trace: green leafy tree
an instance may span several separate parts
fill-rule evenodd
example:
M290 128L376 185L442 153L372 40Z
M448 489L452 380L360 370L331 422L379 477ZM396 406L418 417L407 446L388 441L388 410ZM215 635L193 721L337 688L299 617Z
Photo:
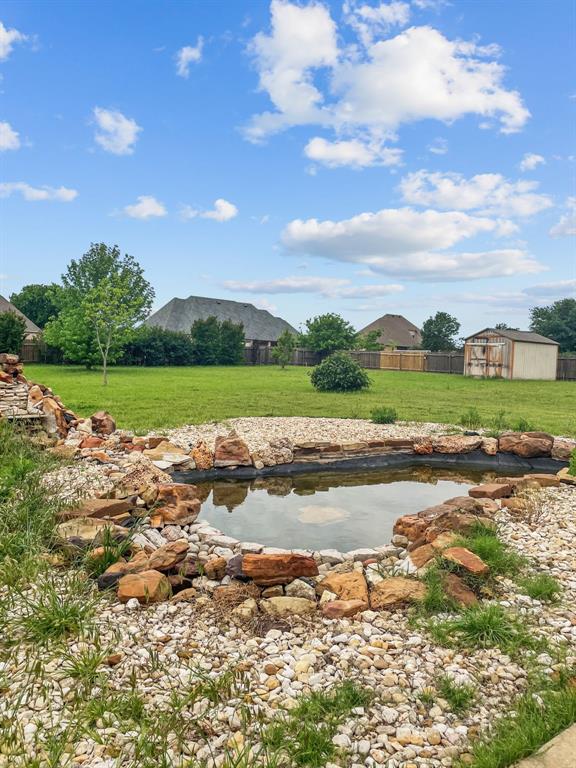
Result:
M17 308L33 322L42 329L45 327L49 320L58 314L59 308L55 300L55 291L58 287L54 284L50 285L40 284L30 284L24 286L20 291L11 295L10 300Z
M224 320L220 325L219 353L218 362L224 365L235 365L244 362L245 337L243 323L236 324L229 320Z
M326 355L338 350L349 350L355 347L356 333L352 325L339 315L334 313L328 313L313 318L306 321L306 330L301 336L301 344L309 349Z
M279 337L276 345L272 351L272 357L281 367L283 369L290 363L294 351L296 347L297 340L295 335L288 330L285 330Z
M566 298L557 301L546 307L535 307L530 310L531 321L530 329L559 343L559 352L576 352L576 299Z
M367 388L372 384L367 372L346 352L338 351L328 357L311 371L311 381L315 389L319 391L331 391L344 392L357 391Z
M370 351L379 351L383 349L384 345L380 343L379 339L380 337L380 331L376 330L373 330L366 333L357 335L356 340L356 348L358 349Z
M439 311L433 316L427 319L422 326L422 348L431 351L446 351L456 349L456 337L460 329L460 324L456 318L445 312Z
M14 311L0 313L0 353L20 354L25 337L26 325L25 320Z
M194 362L199 365L217 365L220 355L220 324L215 316L207 317L209 318L196 320L193 325L191 331L194 358Z
M47 324L46 333L47 342L61 349L66 359L91 365L98 360L103 364L103 383L107 384L108 364L116 360L130 337L135 325L149 314L155 292L143 276L143 271L134 258L128 255L122 257L118 246L110 247L103 243L91 244L91 248L81 259L72 261L62 279L62 289L54 294L61 308L58 317Z

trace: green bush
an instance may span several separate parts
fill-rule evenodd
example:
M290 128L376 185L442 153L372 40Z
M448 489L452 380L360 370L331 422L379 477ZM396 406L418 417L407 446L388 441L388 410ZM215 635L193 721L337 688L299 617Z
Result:
M571 454L569 465L568 473L573 476L576 476L576 449L574 449Z
M191 337L188 333L166 330L159 327L140 326L133 334L130 340L125 346L120 363L124 365L149 366L185 366L194 364L194 350Z
M397 412L394 408L390 407L377 407L371 411L371 419L373 423L380 424L390 424L394 423L397 419Z
M335 352L314 368L311 374L311 381L317 391L328 391L341 392L356 391L368 388L371 383L365 370L345 352Z
M0 353L20 354L25 335L26 325L24 319L13 311L9 311L0 314Z

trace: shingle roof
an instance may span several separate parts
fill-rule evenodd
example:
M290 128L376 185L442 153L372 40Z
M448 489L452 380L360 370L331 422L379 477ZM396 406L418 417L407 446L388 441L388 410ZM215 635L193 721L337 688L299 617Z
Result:
M509 329L502 329L486 328L466 338L466 340L476 337L487 331L491 331L496 333L503 337L516 341L553 345L558 345L558 342L537 333L530 331L524 331Z
M286 330L297 333L295 329L283 319L274 316L266 310L256 308L253 304L229 300L194 296L190 296L186 299L174 298L147 319L144 323L149 326L158 326L168 330L189 332L195 320L216 316L219 321L228 320L243 324L246 340L277 341L280 335Z
M42 330L27 317L14 305L0 294L0 313L14 312L25 320L26 326L26 334L42 334Z
M376 330L380 331L380 343L385 344L394 344L401 347L415 347L421 345L421 334L420 329L401 315L393 314L385 314L359 331L361 334Z

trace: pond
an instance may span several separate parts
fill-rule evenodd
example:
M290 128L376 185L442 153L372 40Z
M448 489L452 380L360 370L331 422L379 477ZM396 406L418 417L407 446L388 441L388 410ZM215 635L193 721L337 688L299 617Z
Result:
M202 505L199 517L228 535L243 541L251 541L274 547L315 550L333 548L342 551L385 544L390 541L395 520L402 515L415 513L453 497L467 494L469 487L494 478L494 473L433 468L422 466L397 470L383 469L360 472L325 472L287 476L261 477L249 480L217 480L197 484Z

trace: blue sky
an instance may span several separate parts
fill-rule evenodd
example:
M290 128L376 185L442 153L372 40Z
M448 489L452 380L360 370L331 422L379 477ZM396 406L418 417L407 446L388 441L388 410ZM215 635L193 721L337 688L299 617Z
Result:
M456 314L465 333L501 321L526 328L529 307L576 294L576 179L574 54L575 20L572 0L484 0L365 2L171 2L164 0L5 2L0 13L0 219L0 290L6 296L26 283L57 281L70 259L80 257L92 241L115 243L139 260L156 291L156 308L175 296L206 295L254 302L298 325L310 315L338 311L359 328L386 312L402 313L418 325L438 308Z

